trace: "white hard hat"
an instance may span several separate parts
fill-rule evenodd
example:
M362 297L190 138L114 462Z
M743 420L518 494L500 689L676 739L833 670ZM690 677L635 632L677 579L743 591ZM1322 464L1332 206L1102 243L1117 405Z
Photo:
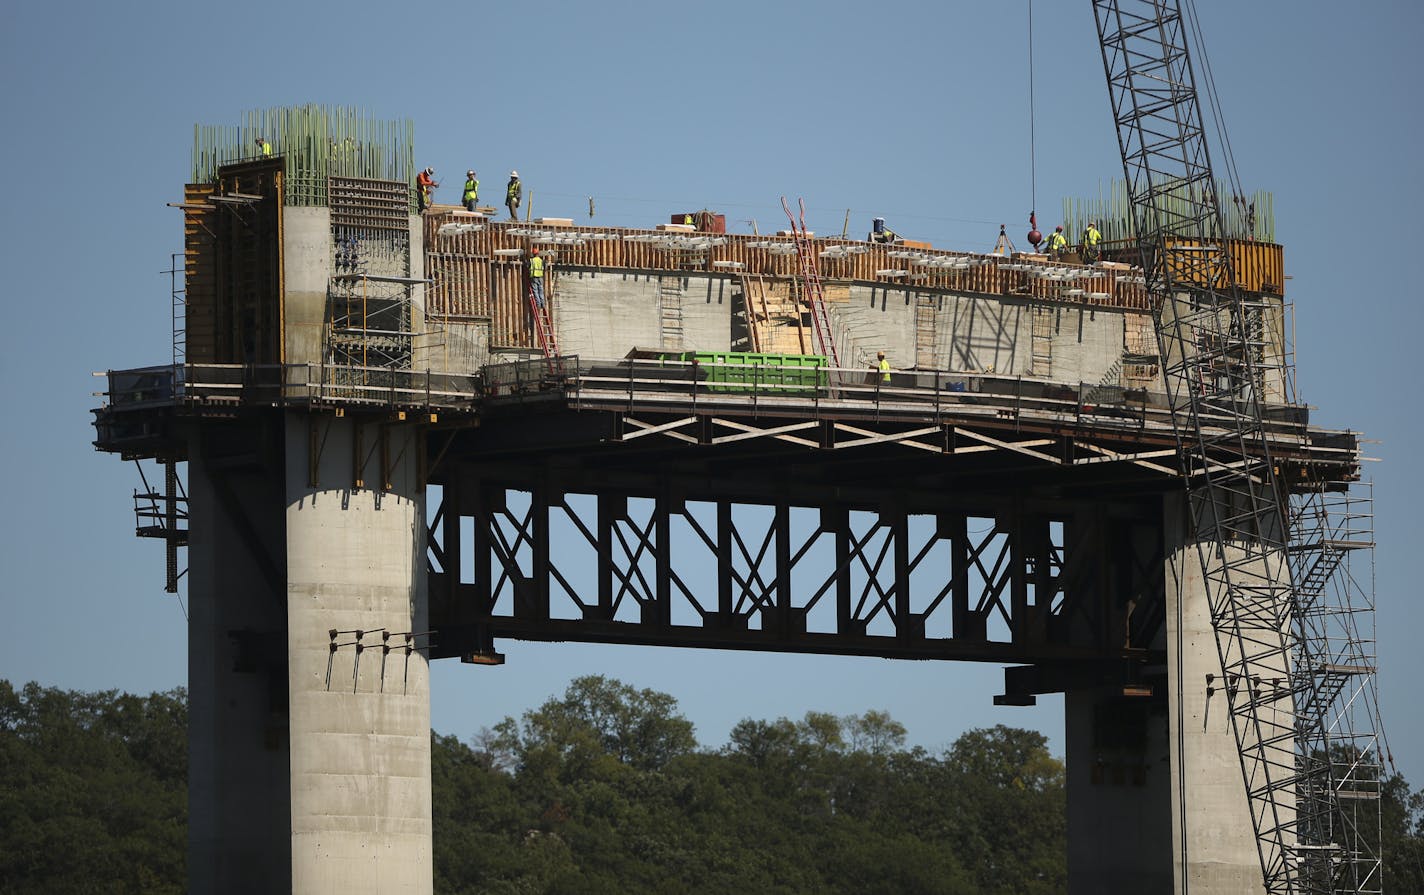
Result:
M435 173L435 169L432 167L428 167L425 169L425 173L432 175Z
M519 176L517 170L511 170L510 175L511 177L515 177L517 178Z
M468 170L467 173L467 177L471 177L475 176L476 171L472 170Z

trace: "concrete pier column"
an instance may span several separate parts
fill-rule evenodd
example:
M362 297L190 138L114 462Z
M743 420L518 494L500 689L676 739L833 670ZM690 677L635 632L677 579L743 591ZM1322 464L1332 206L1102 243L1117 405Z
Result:
M1171 762L1172 864L1176 894L1219 895L1265 892L1263 878L1235 735L1232 730L1202 568L1195 543L1189 538L1189 519L1182 496L1171 496L1164 503L1166 574L1165 578L1169 666L1169 709ZM1207 675L1213 676L1213 692L1209 697Z
M413 427L294 412L204 428L189 446L190 891L194 893L312 892L430 892L432 887L428 660L424 650L408 650L405 633L427 631L424 506L419 434Z
M190 893L282 892L290 889L287 622L285 587L284 433L280 418L256 424L204 427L190 442L188 470L189 522L188 590L189 600L189 827L188 874Z
M426 652L406 650L405 633L427 631L424 488L420 480L420 435L413 427L290 412L286 429L286 589L290 675L291 813L292 888L293 892L416 893L432 891L429 682Z
M1235 895L1265 891L1257 842L1243 779L1237 741L1231 725L1208 594L1183 495L1164 497L1164 577L1167 656L1166 694L1134 699L1103 688L1066 693L1066 717L1069 889L1074 893L1121 891L1183 895ZM1292 766L1288 743L1271 759L1278 768ZM1276 634L1257 630L1250 636L1263 645ZM1281 795L1281 810L1292 811L1288 793ZM1262 710L1289 713L1288 703ZM1270 718L1272 724L1289 724L1289 716ZM1285 679L1284 660L1273 676Z
M1171 783L1166 702L1159 698L1127 697L1109 688L1069 691L1065 696L1065 721L1069 891L1075 895L1109 892L1129 892L1141 895L1170 895L1173 891L1170 852L1172 830L1168 789Z

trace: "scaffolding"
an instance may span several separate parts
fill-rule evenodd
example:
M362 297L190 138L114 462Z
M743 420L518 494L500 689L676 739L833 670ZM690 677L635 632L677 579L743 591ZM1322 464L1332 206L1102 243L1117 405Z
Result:
M412 327L412 287L425 281L413 278L349 273L331 276L328 289L327 364L335 366L405 370L411 369L414 334Z
M179 570L178 549L188 545L188 496L177 471L178 460L174 457L160 458L164 474L163 490L159 491L150 484L141 464L136 458L134 462L144 489L134 491L135 533L138 537L159 539L165 543L165 593L178 594L178 586L187 569Z
M367 178L329 177L326 189L330 210L333 273L328 282L324 360L336 384L381 385L371 377L381 378L381 371L411 370L414 359L416 317L414 288L427 281L410 275L412 270L410 229L406 187L398 182Z
M1307 891L1369 893L1382 892L1380 841L1382 767L1377 705L1374 606L1373 497L1370 483L1336 483L1293 496L1290 555L1295 602L1294 619L1298 637L1292 664L1297 681L1298 755L1303 776L1298 805L1302 842L1319 844L1326 851L1304 867L1316 877Z

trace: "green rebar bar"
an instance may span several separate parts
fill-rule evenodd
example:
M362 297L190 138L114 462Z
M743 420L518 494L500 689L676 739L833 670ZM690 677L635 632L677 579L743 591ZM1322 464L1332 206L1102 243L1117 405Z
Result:
M1078 240L1089 221L1096 221L1105 241L1130 240L1136 235L1126 181L1114 180L1110 186L1108 195L1105 199L1100 185L1098 199L1064 198L1063 203L1063 224L1071 242ZM1230 238L1247 239L1274 243L1276 231L1273 194L1264 190L1239 195L1231 193L1226 182L1217 182L1215 189L1225 235ZM1192 216L1198 200L1192 198L1182 189L1163 196L1158 204L1170 219Z
M306 206L327 204L327 178L337 176L411 183L414 173L414 126L411 120L378 120L358 108L309 105L245 111L238 126L195 125L191 176L194 183L214 182L219 166L257 159L256 140L264 137L283 160L286 187L285 204Z

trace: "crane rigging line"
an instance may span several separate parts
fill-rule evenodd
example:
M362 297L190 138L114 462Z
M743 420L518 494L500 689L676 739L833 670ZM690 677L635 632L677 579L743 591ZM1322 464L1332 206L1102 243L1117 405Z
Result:
M1028 0L1028 47L1030 134L1031 211L1036 211L1036 170L1035 137L1034 69L1032 0Z
M1222 150L1226 178L1233 196L1239 195L1243 192L1221 105L1205 43L1199 23L1195 3L1190 0L1184 0L1187 29L1195 48L1195 53L1200 63L1202 85L1215 133Z

